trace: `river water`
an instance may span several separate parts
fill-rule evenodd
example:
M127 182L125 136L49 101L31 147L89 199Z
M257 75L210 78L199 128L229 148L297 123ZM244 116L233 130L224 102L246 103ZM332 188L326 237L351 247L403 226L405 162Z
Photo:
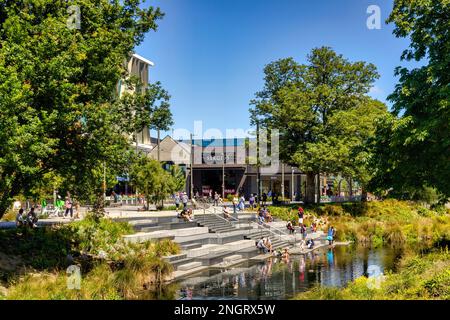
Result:
M343 286L361 276L370 276L396 270L396 265L402 254L402 249L388 247L378 248L338 246L332 249L326 248L319 249L307 255L291 256L288 262L277 258L272 258L263 262L250 262L230 268L221 270L210 270L190 276L176 283L173 298L178 299L247 299L252 300L275 299L290 299L296 294L307 290L317 284L325 286Z

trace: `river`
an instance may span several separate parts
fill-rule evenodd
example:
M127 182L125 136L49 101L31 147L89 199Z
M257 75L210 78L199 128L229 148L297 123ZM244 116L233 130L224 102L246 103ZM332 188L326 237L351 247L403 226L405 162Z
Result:
M317 284L325 286L334 286L339 287L361 276L372 276L390 271L396 271L396 265L402 254L402 249L385 247L381 248L374 248L347 246L339 246L332 249L324 248L312 252L305 256L301 255L293 256L287 261L283 261L277 258L272 258L263 262L249 262L229 268L220 270L210 270L196 274L179 281L175 285L173 299L246 299L253 300L276 299L290 299L298 293L305 291Z

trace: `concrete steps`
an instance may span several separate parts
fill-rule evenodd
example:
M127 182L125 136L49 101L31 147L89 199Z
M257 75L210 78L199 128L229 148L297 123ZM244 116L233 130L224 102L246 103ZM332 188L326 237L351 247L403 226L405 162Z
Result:
M177 270L182 271L187 271L197 267L203 266L201 262L191 262L186 264L180 265L178 266Z
M213 214L206 214L204 215L199 215L196 217L196 221L197 221L199 225L208 227L211 233L222 233L229 232L237 229L236 228L231 222L228 222L224 220Z
M187 258L189 257L181 259L180 259L172 261L171 263L175 270L178 270L178 267L182 265L188 264L189 263L194 262L194 258Z
M239 260L243 258L242 255L234 254L236 255L232 255L224 258L223 261L225 263L230 263L234 261Z
M187 257L191 258L195 258L204 255L209 254L213 249L221 247L219 246L221 245L213 244L207 244L198 248L187 251Z
M199 248L202 246L202 243L196 242L193 243L180 245L181 249L184 251L190 250L194 249Z
M180 254L168 256L164 257L164 261L165 260L168 262L172 263L179 260L185 259L187 258L187 254L185 253L181 254Z
M154 231L156 232L144 233L138 233L130 235L126 235L122 237L126 242L135 243L140 243L148 241L152 241L169 240L174 240L174 236L164 231Z

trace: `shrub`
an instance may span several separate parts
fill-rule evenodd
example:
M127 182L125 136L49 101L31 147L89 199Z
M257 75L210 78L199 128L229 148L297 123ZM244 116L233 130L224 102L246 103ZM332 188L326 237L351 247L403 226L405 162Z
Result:
M3 216L1 220L2 221L6 221L11 222L15 221L17 212L15 212L15 211L11 209L12 210L8 210Z
M386 299L395 300L418 299L441 299L446 300L450 298L450 256L448 251L435 251L424 255L407 255L402 259L400 271L396 274L389 273L384 275L379 287L374 287L369 285L370 280L364 277L360 277L343 288L317 286L306 292L298 294L294 299L371 299Z

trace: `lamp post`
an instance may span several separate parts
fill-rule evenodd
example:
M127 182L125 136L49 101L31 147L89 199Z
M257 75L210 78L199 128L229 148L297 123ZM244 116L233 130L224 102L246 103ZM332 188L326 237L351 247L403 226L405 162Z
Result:
M291 167L291 193L292 201L295 201L294 190L294 167Z
M259 122L257 119L256 123L257 139L257 160L256 158L257 166L257 175L256 179L257 183L257 194L258 206L262 205L261 204L261 173L260 169L259 152L260 151L259 148L260 143L259 140L260 135L259 130Z
M282 201L284 199L285 195L285 183L284 185L285 179L284 164L281 162L280 161L281 167L281 176L282 174L281 181L282 179L281 184Z
M193 199L193 164L194 150L193 139L193 135L191 132L190 137L191 147L190 164L190 198Z
M223 157L222 164L222 199L226 198L225 197L225 157Z

